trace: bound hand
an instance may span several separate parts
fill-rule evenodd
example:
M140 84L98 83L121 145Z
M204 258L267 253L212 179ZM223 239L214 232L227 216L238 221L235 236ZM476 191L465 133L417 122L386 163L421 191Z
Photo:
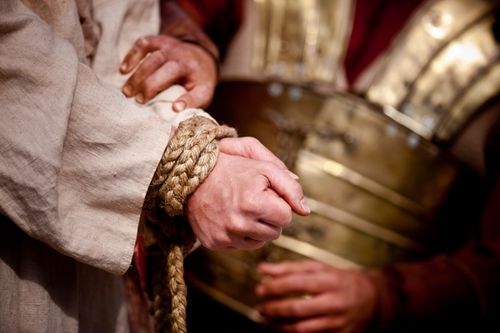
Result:
M188 199L186 211L188 219L197 237L204 246L211 249L223 250L236 249L255 249L260 247L268 241L279 237L283 228L290 223L292 216L292 210L301 215L309 214L309 209L305 203L301 187L297 181L290 176L286 169L276 165L272 162L256 160L220 152L218 160L213 170L205 180Z

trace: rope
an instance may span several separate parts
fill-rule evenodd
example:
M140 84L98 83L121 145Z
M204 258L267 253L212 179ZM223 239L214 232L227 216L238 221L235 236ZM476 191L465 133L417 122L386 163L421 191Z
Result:
M186 320L187 290L184 280L183 260L194 244L195 238L190 226L182 217L183 209L186 198L199 186L212 170L216 163L219 151L217 140L226 137L236 137L236 131L232 128L225 126L219 126L206 117L193 117L181 123L169 143L158 166L146 198L144 207L147 221L154 232L155 239L161 250L159 255L155 256L155 262L153 266L153 315L155 319L155 331L160 332L187 333Z

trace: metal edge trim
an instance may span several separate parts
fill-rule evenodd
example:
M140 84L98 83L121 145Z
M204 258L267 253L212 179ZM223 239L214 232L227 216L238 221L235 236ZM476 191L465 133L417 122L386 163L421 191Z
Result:
M299 254L308 257L315 259L340 268L361 268L361 265L325 250L305 242L286 236L282 235L277 239L272 242L274 245Z
M412 200L402 195L383 185L368 178L354 170L338 162L306 150L301 150L297 165L300 163L300 159L302 158L306 161L301 163L308 164L322 171L331 176L339 178L376 196L417 216L425 215L425 208Z

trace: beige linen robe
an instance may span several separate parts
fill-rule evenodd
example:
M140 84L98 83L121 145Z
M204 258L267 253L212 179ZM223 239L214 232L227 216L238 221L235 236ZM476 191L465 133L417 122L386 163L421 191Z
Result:
M202 110L190 110L176 115L171 110L171 100L181 92L179 88L172 88L147 107L141 107L124 97L117 88L125 79L118 74L119 60L138 36L157 33L159 16L156 0L94 1L95 17L100 23L102 32L92 68L85 64L84 42L75 0L39 1L0 0L0 212L3 216L0 226L0 332L122 332L128 330L119 274L125 273L131 263L141 208L147 188L173 128L181 121L195 114L202 114Z

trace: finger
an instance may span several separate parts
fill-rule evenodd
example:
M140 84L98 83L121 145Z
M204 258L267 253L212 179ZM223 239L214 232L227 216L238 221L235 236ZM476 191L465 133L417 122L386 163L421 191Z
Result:
M213 230L200 230L196 228L195 233L202 245L208 249L222 251L247 250L255 250L265 245L266 241L258 239L256 238L278 237L276 236L259 236L260 234L264 234L266 232L274 235L282 231L270 230L259 231L259 223L256 221L243 219L238 223L232 223L228 226L224 228L220 228Z
M303 194L302 189L299 183L288 175L284 170L277 167L273 163L268 163L266 168L263 171L264 176L266 176L269 181L271 188L286 201L297 214L302 215L307 215L311 213Z
M230 244L225 246L225 250L254 250L258 249L266 244L266 241L254 239L250 237L233 237L235 236L231 237L231 242Z
M144 80L165 64L167 61L167 56L164 51L155 51L142 62L134 73L134 74L129 77L122 90L125 95L129 97L134 96L143 90L141 86Z
M133 46L127 53L122 62L120 66L120 71L124 74L128 73L136 67L145 56L149 53L159 49L164 48L168 49L174 46L176 40L170 37L166 36L146 36L140 38L135 42Z
M260 313L266 317L274 318L297 319L323 315L333 313L336 311L331 309L330 298L323 295L315 297L303 297L289 298L271 301L259 304L257 307Z
M265 241L265 242L269 241L274 240L280 237L282 232L282 228L271 224L264 221L256 221L256 226L254 231L248 233L246 237L259 241Z
M138 44L140 40L142 44L144 39L140 39L127 53L122 61L120 65L120 71L123 75L124 74L128 73L135 68L135 67L150 51L146 49L143 47L138 47L137 44Z
M258 265L257 269L260 274L264 275L273 276L278 277L276 276L286 275L294 273L306 273L320 271L324 270L329 267L329 266L321 262L313 260L296 260L292 261L284 261L277 263L262 263Z
M233 234L224 233L208 234L198 231L197 234L201 245L208 249L218 251L228 252L232 251L241 250L254 250L259 248L263 246L267 242L260 240L253 239L250 237L244 237Z
M253 218L243 218L238 221L230 224L227 228L227 233L236 239L250 239L260 241L268 241L276 239L281 235L282 229L283 228L272 225L268 223L259 221Z
M169 61L164 64L148 77L143 82L138 89L138 92L142 92L144 99L144 103L155 97L158 93L164 90L169 87L180 79L185 73L185 68L176 61Z
M330 274L322 272L318 272L313 275L309 272L303 272L299 273L290 273L290 274L262 281L256 288L256 292L258 296L263 298L270 297L282 297L292 293L307 294L314 294L323 292L326 290L331 290L335 289L335 283L334 279Z
M222 152L233 155L237 155L257 160L270 162L276 165L282 169L287 170L286 165L258 140L252 137L242 137L238 138L228 138L222 139L219 143L219 147ZM293 174L292 178L298 179L298 177Z
M257 210L254 214L259 220L276 227L283 228L290 224L292 220L292 213L289 205L279 196L273 190L268 188L261 194Z
M266 243L266 241L262 240L253 239L249 237L245 237L244 239L243 237L243 246L240 248L250 250L255 250L265 245Z
M291 323L287 323L283 324L275 325L280 331L285 332L300 332L305 333L328 332L337 332L338 330L343 328L343 318L338 318L331 316L324 316L320 317L312 318L305 319Z
M202 108L208 106L213 96L214 85L210 83L197 83L194 87L184 94L177 98L173 105L174 111L178 112L182 111L187 108Z

